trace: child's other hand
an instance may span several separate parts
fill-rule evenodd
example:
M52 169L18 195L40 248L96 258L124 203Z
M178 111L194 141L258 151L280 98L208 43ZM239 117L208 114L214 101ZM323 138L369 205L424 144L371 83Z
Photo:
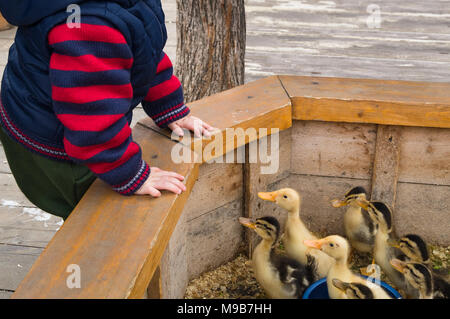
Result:
M206 137L210 137L212 131L217 130L197 117L189 115L185 117L168 125L168 126L173 132L179 136L184 136L183 128L187 129L194 132L194 137L201 137L202 135Z
M151 167L151 171L150 175L146 181L141 187L135 194L140 195L150 195L154 197L160 197L161 195L160 190L167 190L177 194L181 194L181 192L186 191L186 187L181 181L185 180L183 176L174 172L165 171L160 169L156 167Z

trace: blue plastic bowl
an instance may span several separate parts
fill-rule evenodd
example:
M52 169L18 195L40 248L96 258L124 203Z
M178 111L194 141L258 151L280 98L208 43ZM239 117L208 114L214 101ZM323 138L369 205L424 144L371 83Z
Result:
M327 286L326 278L322 278L314 283L308 287L303 295L302 299L330 299ZM385 289L390 296L396 299L402 299L401 295L393 288L385 282L380 281L380 285ZM366 276L361 276L364 278L369 278Z

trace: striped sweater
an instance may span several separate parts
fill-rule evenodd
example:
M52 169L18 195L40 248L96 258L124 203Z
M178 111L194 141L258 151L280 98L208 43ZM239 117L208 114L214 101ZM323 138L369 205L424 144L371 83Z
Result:
M50 61L50 78L52 90L53 110L64 126L64 149L70 159L77 163L84 164L101 179L111 185L115 191L125 195L131 195L145 182L150 172L149 165L143 160L140 147L133 141L129 122L133 101L133 88L130 76L133 65L133 53L124 36L115 28L99 18L84 18L80 28L69 28L65 23L54 27L48 35L48 43L52 50ZM189 109L184 103L182 88L180 82L173 74L173 66L167 55L163 51L155 76L149 76L150 88L142 103L144 110L161 128L189 114Z

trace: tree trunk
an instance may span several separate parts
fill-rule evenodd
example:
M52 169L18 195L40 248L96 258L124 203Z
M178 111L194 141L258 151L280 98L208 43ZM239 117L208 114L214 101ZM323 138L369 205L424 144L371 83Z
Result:
M246 32L244 0L177 0L177 54L176 73L183 86L186 102L197 100L203 97L243 84L245 69L244 65Z

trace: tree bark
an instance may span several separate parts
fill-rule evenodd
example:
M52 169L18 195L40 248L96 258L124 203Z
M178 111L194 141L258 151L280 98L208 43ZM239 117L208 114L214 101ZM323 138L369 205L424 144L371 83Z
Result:
M177 0L177 54L176 73L183 86L186 102L193 101L212 94L223 91L244 83L246 29L244 0Z

